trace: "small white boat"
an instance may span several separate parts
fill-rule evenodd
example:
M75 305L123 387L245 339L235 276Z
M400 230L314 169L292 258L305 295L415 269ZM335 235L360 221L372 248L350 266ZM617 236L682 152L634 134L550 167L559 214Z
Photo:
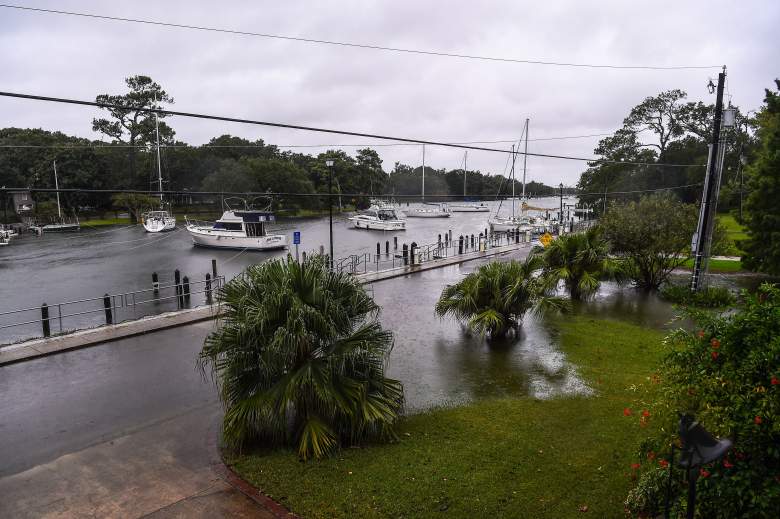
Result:
M412 218L412 217L421 218L439 218L450 217L451 215L450 209L446 203L425 203L422 207L412 208L405 211L407 217Z
M401 219L397 211L391 207L383 205L372 205L368 210L362 211L356 215L347 219L352 222L355 228L361 229L391 231L406 230L405 221Z
M528 216L519 216L517 217L513 216L511 217L496 217L489 220L489 224L492 231L497 232L504 232L517 230L521 232L533 231L533 227Z
M170 214L167 210L160 210L158 211L150 211L142 215L142 223L146 232L152 233L156 233L168 231L175 229L176 225L176 218Z
M142 215L142 223L146 232L155 233L170 231L176 228L176 218L168 210L164 210L162 177L161 168L159 131L159 121L157 112L155 112L156 146L156 152L158 175L158 185L161 209L147 212Z
M483 203L475 204L477 203L468 203L466 204L451 204L449 209L453 212L489 212L490 208Z
M186 229L190 234L194 245L198 246L218 248L258 250L268 250L283 249L287 247L287 239L286 235L268 234L267 224L276 221L273 213L267 211L245 210L228 210L223 213L222 217L213 223L193 221L188 220L185 215Z

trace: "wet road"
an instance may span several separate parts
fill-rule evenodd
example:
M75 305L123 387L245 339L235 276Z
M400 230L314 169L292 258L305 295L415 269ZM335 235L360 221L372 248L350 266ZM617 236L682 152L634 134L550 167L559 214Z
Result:
M141 226L83 229L80 233L63 235L50 234L38 237L29 234L16 239L11 246L0 248L0 312L31 307L31 312L9 316L0 316L0 344L14 342L26 338L40 336L40 305L44 302L50 305L65 301L72 301L151 288L151 272L157 272L163 285L172 283L174 270L178 269L192 281L201 280L211 269L211 258L217 259L219 272L230 278L243 270L246 266L285 254L281 252L249 252L196 248L181 224L176 231L160 235L146 234ZM451 230L456 237L460 234L477 234L485 228L492 213L453 213L451 217L443 219L413 218L407 220L407 230L396 232L369 231L352 229L344 216L334 218L334 255L338 258L365 252L375 252L377 242L389 241L392 246L394 236L398 238L399 246L415 241L419 244L435 243L438 235ZM291 244L293 231L301 231L300 251L317 251L321 245L328 247L328 218L279 221L275 231L286 234ZM64 307L62 314L66 316L60 324L57 306L51 308L52 334L64 330L88 327L104 323L99 301ZM147 303L119 316L124 319L175 309L175 300L159 303ZM558 198L534 200L538 206L558 207ZM25 322L36 321L21 327L1 328L5 324ZM98 309L96 313L66 317L70 314ZM509 212L507 202L502 205L501 215ZM151 299L151 294L145 294L138 299ZM197 295L192 302L200 302L203 296ZM289 250L294 254L294 245Z

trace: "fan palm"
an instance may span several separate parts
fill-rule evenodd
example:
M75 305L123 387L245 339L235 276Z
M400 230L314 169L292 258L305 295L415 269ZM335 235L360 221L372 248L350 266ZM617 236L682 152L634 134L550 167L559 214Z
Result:
M323 457L341 445L369 438L394 437L393 426L403 402L403 390L401 382L384 377L385 362L392 348L393 333L383 330L377 319L379 308L357 281L344 274L331 272L321 257L313 257L299 264L289 257L249 267L245 272L225 285L220 294L223 314L217 329L207 337L200 355L201 370L210 364L224 406L223 435L227 444L238 449L254 442L275 445L294 445L302 459Z
M525 261L493 262L482 266L456 284L445 287L435 307L435 312L441 317L450 315L463 322L471 329L492 339L504 337L508 332L519 324L527 311L532 310L540 312L550 309L565 309L566 302L556 298L549 297L546 292L546 286L536 273L541 266L541 261L535 257L529 257Z
M532 253L542 258L544 264L543 271L543 277L551 287L555 287L562 280L572 300L580 300L588 297L597 291L602 279L621 279L621 273L618 262L609 256L610 247L600 227L593 227L582 233L564 235L551 242L546 248L536 247Z

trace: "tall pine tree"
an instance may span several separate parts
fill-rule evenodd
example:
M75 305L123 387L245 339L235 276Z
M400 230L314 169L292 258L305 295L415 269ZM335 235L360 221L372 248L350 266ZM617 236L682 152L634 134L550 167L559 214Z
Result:
M758 116L759 126L758 135L761 142L761 147L748 170L750 177L749 186L751 190L746 206L748 213L748 228L749 238L745 246L747 254L743 261L746 267L754 270L776 275L780 275L780 202L780 128L780 95L767 89L765 101L766 105ZM780 80L775 80L776 86L780 92Z

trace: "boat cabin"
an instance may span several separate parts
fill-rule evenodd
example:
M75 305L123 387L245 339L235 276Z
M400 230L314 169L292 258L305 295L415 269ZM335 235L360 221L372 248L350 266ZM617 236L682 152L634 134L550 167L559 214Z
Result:
M247 237L255 237L266 236L266 223L275 221L275 217L273 213L262 211L226 211L221 218L214 223L213 229L217 230L239 232L245 232Z

